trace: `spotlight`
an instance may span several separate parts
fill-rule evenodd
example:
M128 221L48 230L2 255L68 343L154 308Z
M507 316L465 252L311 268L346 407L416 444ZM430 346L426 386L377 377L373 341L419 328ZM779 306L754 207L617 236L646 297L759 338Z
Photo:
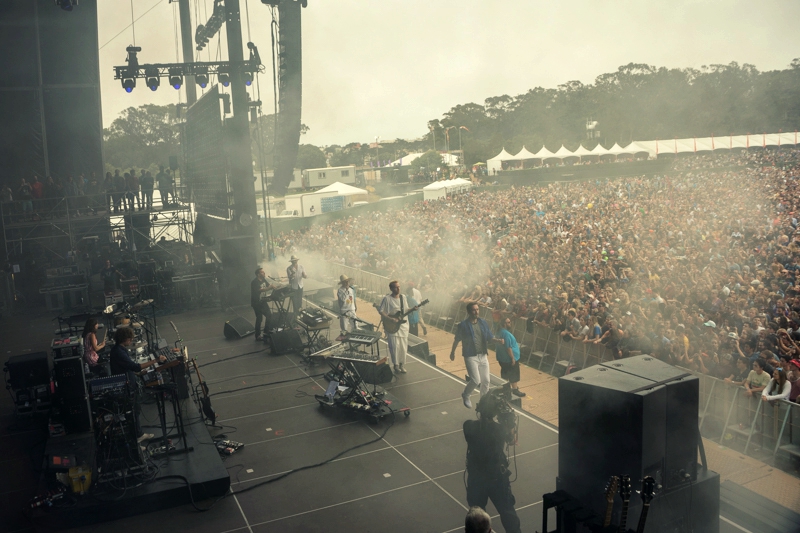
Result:
M73 10L73 7L78 5L78 0L55 0L55 4L61 8L61 9L69 12Z
M158 69L154 67L146 68L145 75L146 73L146 84L152 91L156 91L160 84L160 73Z
M124 90L128 93L131 93L133 89L134 89L136 85L136 81L135 78L123 78L122 81L122 86Z
M182 70L179 68L169 68L169 82L171 86L177 90L181 89L183 79L182 74Z
M251 85L253 80L253 76L252 73L248 72L244 72L243 74L243 78L246 86L250 86Z
M221 66L218 70L218 81L225 87L229 87L230 83L230 76L226 67Z
M198 85L202 88L206 88L209 80L208 75L208 71L207 67L200 67L195 70L195 80Z

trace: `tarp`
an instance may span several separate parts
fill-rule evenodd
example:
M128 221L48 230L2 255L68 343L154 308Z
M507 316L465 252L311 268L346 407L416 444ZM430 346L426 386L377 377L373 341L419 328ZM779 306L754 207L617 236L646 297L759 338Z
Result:
M364 195L369 194L367 190L358 188L350 185L339 182L336 182L315 192L317 193L330 192L334 192L341 196L345 196Z

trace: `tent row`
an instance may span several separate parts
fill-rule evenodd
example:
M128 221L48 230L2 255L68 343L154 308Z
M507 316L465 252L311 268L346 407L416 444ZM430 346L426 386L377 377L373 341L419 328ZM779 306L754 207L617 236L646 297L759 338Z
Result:
M487 160L487 169L491 173L509 168L521 168L559 162L564 162L570 159L583 161L601 157L616 158L620 156L643 157L657 157L662 154L674 154L723 150L776 147L788 145L793 146L798 145L798 132L781 132L783 133L735 135L728 136L644 141L634 141L624 148L615 143L609 150L599 144L590 151L580 145L574 152L563 146L554 153L543 146L535 155L523 147L517 155L511 155L503 148L498 155Z
M423 200L432 200L446 197L455 193L460 193L465 192L472 188L472 182L462 178L458 178L450 180L445 180L433 182L423 188Z

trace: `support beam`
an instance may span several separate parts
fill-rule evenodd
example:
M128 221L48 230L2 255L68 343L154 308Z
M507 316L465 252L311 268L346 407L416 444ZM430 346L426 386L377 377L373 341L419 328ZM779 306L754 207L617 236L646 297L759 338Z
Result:
M179 0L179 7L181 31L182 50L184 63L194 63L194 55L193 36L189 0ZM197 97L194 75L187 75L184 80L184 87L186 88L187 100L188 105L195 104Z

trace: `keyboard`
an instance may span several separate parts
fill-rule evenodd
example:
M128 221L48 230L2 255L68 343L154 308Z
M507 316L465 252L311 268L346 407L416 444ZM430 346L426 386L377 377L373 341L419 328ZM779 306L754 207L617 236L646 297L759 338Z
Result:
M184 362L184 358L182 352L175 352L169 347L163 347L155 353L155 358L158 359L161 355L165 356L167 360L163 363L159 363L157 369L159 371L171 368L179 365Z
M381 331L376 331L372 332L361 330L350 332L341 340L344 342L361 345L367 345L367 346L375 344L381 339Z
M379 357L377 354L371 354L363 352L346 351L341 353L334 353L327 357L331 358L329 359L344 361L364 363L379 365L386 364L388 357L386 356Z

